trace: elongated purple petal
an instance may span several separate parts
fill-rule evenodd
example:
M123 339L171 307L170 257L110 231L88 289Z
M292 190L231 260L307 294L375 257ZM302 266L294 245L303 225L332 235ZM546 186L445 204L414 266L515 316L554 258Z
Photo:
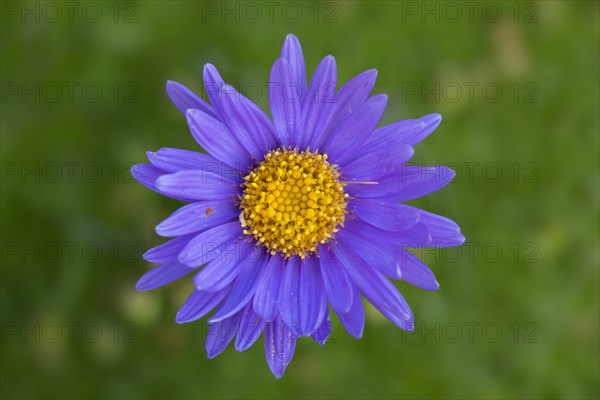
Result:
M401 204L384 202L376 199L358 199L352 201L350 207L354 214L368 223L378 228L389 231L402 231L412 227L420 220L420 215L418 209Z
M233 242L243 235L239 222L231 222L210 229L199 234L192 239L190 241L179 254L178 261L191 267L200 266L222 255L227 247Z
M281 142L285 146L291 145L291 138L296 138L301 120L301 108L304 87L298 82L293 81L294 78L292 68L286 59L280 57L273 65L269 85L269 95L270 105L273 122Z
M160 176L156 181L156 187L163 193L169 195L188 198L198 200L215 200L232 199L241 192L240 185L215 174L199 170L186 170L170 174Z
M252 262L247 262L243 263L241 270L231 286L231 292L216 313L209 319L209 323L217 322L229 317L236 313L248 304L254 294L260 277L267 263L266 256L266 252L262 246L256 248L256 255L254 253Z
M419 119L409 119L407 120L401 120L377 129L373 133L365 143L363 150L373 147L378 146L383 143L398 143L412 146L414 143L408 139L420 133L425 126L425 123Z
M299 87L301 99L304 97L306 90L306 69L302 49L298 40L292 33L286 36L281 52L281 58L286 59L290 66L291 72L291 76L290 81L296 83Z
M220 120L221 118L222 105L223 103L220 97L221 89L225 84L222 78L215 67L211 64L207 63L209 64L205 64L203 71L203 78L205 91L216 114L216 118Z
M296 344L296 336L279 318L277 320L266 324L264 331L264 336L265 354L269 368L276 378L280 378L284 373L286 368L293 356Z
M134 178L143 185L152 190L158 193L174 199L188 202L193 200L189 198L181 196L167 194L162 192L161 190L157 188L155 183L157 179L165 173L165 172L161 170L150 164L135 164L131 169L131 173Z
M307 94L303 100L302 111L302 120L296 141L291 143L303 150L310 144L315 131L318 126L325 123L329 117L329 112L332 107L336 89L337 75L335 59L331 56L327 56L319 64L311 80Z
M460 227L453 221L448 218L439 215L415 208L413 209L420 213L420 223L425 226L425 227L431 236L431 240L427 245L431 247L451 247L458 246L464 243L465 239L460 230Z
M262 110L251 101L229 85L224 85L221 89L219 97L222 102L220 109L220 118L246 150L258 160L262 160L265 154L272 149L278 147L278 140L273 126Z
M374 85L377 75L377 71L373 69L364 72L351 79L345 84L341 88L335 95L332 102L333 103L328 115L326 122L317 126L313 135L310 148L321 149L329 138L332 132L352 114L366 101Z
M206 348L208 359L213 358L225 350L237 332L242 313L240 312L232 317L216 323L211 324L207 332L206 341Z
M302 264L301 260L296 255L287 260L287 263L285 267L283 285L281 294L279 307L282 320L295 335L300 336L300 306L299 302L300 282L300 271Z
M407 132L403 134L402 140L407 143L414 145L420 142L430 135L439 125L441 123L442 117L440 114L429 114L418 119L424 123L423 127L418 133L412 132Z
M401 248L405 247L410 248L428 247L432 240L432 238L425 226L419 222L408 229L399 232L395 232L394 235L388 235L382 238L382 240L396 247Z
M433 273L422 261L412 254L405 250L400 250L400 255L399 260L402 277L401 279L413 285L426 290L435 290L439 289L439 285Z
M357 219L346 222L343 235L347 233L357 243L363 243L366 239L376 243L380 249L380 261L369 258L369 252L352 247L355 252L366 260L373 266L380 271L398 280L401 272L398 265L393 266L398 258L398 250L405 247L412 248L426 247L431 241L431 237L424 225L418 223L408 229L391 233L373 226L360 219ZM392 266L386 266L393 259Z
M361 145L371 134L381 119L387 103L387 95L375 95L362 104L356 112L352 114L333 132L324 147L331 161L337 164L344 165L348 160L352 159L354 155L352 150Z
M325 315L322 321L320 326L313 332L311 336L319 345L324 346L332 330L332 326L331 324L329 311L326 309Z
M355 151L356 157L350 160L347 164L342 167L343 180L347 182L352 181L366 182L366 184L376 182L378 178L388 175L400 169L414 154L414 149L410 146L397 142L393 143L385 143L378 147L374 147L364 152Z
M259 315L254 312L251 302L246 305L243 311L235 342L235 347L237 351L244 351L252 346L260 337L265 325L264 319Z
M179 209L166 219L156 226L156 232L162 236L169 237L198 232L214 227L238 218L240 209L234 205L232 201L214 200L206 200L189 204Z
M316 257L306 257L300 268L299 301L299 313L300 331L303 336L308 336L320 326L325 314L327 307L327 299L320 274L319 263Z
M377 184L368 185L349 182L345 189L352 196L360 197L377 198L390 202L402 202L415 199L436 191L449 184L455 175L455 172L448 168L442 166L428 167L404 166L398 173L394 173L385 177L378 179Z
M360 296L357 289L353 286L353 301L352 305L350 309L347 313L338 313L338 317L346 329L349 334L358 339L361 338L363 333L365 320L365 315Z
M131 173L134 178L143 185L152 190L159 192L155 185L155 182L157 178L165 173L165 172L150 164L135 164L131 169Z
M149 262L158 264L177 261L180 252L195 235L183 235L170 240L147 251L143 256L144 259Z
M344 266L353 282L358 288L367 300L387 318L392 322L401 328L407 330L413 330L413 315L408 305L395 286L390 283L383 275L374 269L366 266L360 258L345 246L339 246L335 248L336 256Z
M237 170L246 171L248 165L252 161L250 154L242 145L235 136L222 122L211 116L198 110L188 110L186 115L189 128L194 138L202 148L218 160Z
M198 290L217 291L222 289L231 283L237 277L241 270L247 267L252 268L261 268L264 264L263 260L260 256L260 252L255 249L253 244L242 242L236 242L227 247L221 254L206 265L194 278L194 283Z
M283 280L285 265L285 260L278 254L271 256L266 266L260 279L254 295L253 304L254 311L262 317L266 321L272 321L276 318L279 308L279 300L281 289L283 285Z
M340 247L347 247L352 249L356 256L360 258L364 264L376 269L395 279L401 278L401 273L396 261L395 253L392 247L384 239L389 233L370 226L355 220L347 222L343 230L337 233L337 237L339 244L333 246L334 250Z
M176 280L195 270L186 266L176 262L163 264L152 269L144 274L137 282L136 287L139 290L151 290L163 286Z
M194 321L203 317L221 302L229 292L230 288L228 287L224 289L216 292L210 292L194 290L178 311L176 317L176 322L180 324Z
M352 284L343 267L335 257L330 252L326 245L319 245L320 263L320 270L324 286L329 302L334 310L339 313L344 313L348 312L352 304Z
M216 159L216 158L208 154L186 150L170 148L162 148L155 152L147 152L148 158L153 165L167 173L171 173L190 169L203 171L216 174L224 178L237 182L242 182L243 178L241 172Z
M188 109L198 109L210 115L214 116L213 108L201 98L183 85L174 81L167 81L166 88L167 93L174 105L185 115Z

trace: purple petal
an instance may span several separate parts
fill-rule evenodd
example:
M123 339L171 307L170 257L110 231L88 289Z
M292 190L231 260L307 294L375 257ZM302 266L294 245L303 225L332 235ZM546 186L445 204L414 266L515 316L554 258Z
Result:
M241 193L240 185L215 174L199 170L186 170L170 174L160 176L156 181L156 187L163 193L168 195L189 198L197 200L215 200L232 199Z
M228 85L224 85L221 89L219 96L222 103L219 109L221 119L242 145L256 160L261 160L268 151L275 148L279 145L273 125L260 108L250 100L238 92L232 87Z
M155 182L158 177L164 174L164 171L161 170L150 164L135 164L131 169L131 173L134 178L143 185L152 190L159 192L155 185Z
M249 154L235 136L222 122L211 116L198 110L188 110L186 115L189 128L194 138L202 148L218 160L232 167L237 170L245 171L252 160Z
M240 312L230 318L210 325L210 326L207 332L206 343L206 348L208 359L213 358L225 350L237 332L242 313Z
M356 76L347 82L335 95L333 99L333 103L326 122L317 126L314 133L311 143L311 148L322 148L332 132L352 114L357 110L360 105L366 101L374 85L377 75L377 71L373 69L364 72Z
M272 373L278 378L282 376L286 368L293 356L296 344L296 336L279 318L278 320L266 324L264 331L264 337L265 353L268 365Z
M400 279L400 273L399 266L387 272L388 267L385 266L383 260L387 263L391 260L397 260L398 250L405 247L412 248L425 247L430 243L431 237L424 225L418 223L411 227L405 230L395 232L385 231L371 225L360 219L347 221L344 230L344 235L347 231L352 238L357 242L363 243L366 240L377 243L376 247L379 247L381 261L371 259L367 257L369 253L353 247L353 251L369 260L369 264L374 266L379 270L396 279ZM392 273L395 269L396 273Z
M420 217L418 210L412 207L401 204L384 202L376 199L360 199L353 200L349 206L354 214L363 220L378 228L389 231L402 231L412 227L419 221Z
M354 151L356 157L349 161L350 162L342 167L342 171L344 181L355 181L366 182L375 181L380 177L388 175L401 168L414 154L414 150L411 146L395 142L393 143L385 143L380 146L375 146L364 152ZM361 149L367 147L361 145Z
M195 270L186 266L176 262L163 264L152 269L144 274L138 281L136 285L136 290L151 290L163 286L176 280Z
M304 260L300 269L299 300L299 313L300 331L304 336L308 336L320 326L325 314L327 307L327 299L320 274L319 263L316 257L309 257Z
M399 259L400 267L402 273L402 277L401 279L413 285L426 290L435 290L439 289L439 285L433 273L422 261L412 254L405 250L401 250L401 255Z
M359 197L378 198L390 202L401 202L415 199L436 191L449 184L456 173L450 169L442 166L428 167L404 166L400 171L382 178L378 179L377 184L370 185L349 183L345 188L348 194L352 196Z
M451 247L458 246L464 243L465 239L460 230L460 227L453 221L445 217L439 215L415 208L413 209L420 213L420 223L425 226L425 227L431 236L431 240L428 246L433 247Z
M176 322L180 324L183 323L194 321L203 317L222 301L229 292L230 288L228 287L220 291L212 292L194 290L179 310L176 317Z
M270 106L273 122L281 142L285 146L291 145L291 138L296 138L301 118L301 102L306 83L302 87L300 83L292 81L294 78L291 66L286 59L280 58L273 65L269 84L270 88L269 94Z
M414 145L420 142L430 135L439 125L441 123L442 117L440 114L429 114L418 119L424 123L423 128L417 133L412 132L404 134L402 138L403 141L412 145Z
M179 200L188 202L193 200L189 198L177 196L169 195L163 192L156 187L155 183L158 178L164 174L164 171L161 170L150 164L135 164L131 169L131 173L134 178L143 185L152 190L160 194Z
M222 102L220 98L220 92L222 88L225 84L223 80L215 67L211 64L205 64L203 71L203 78L205 90L210 101L214 109L217 116L214 118L220 119L221 117Z
M393 284L386 279L383 275L374 269L365 266L363 261L345 246L338 246L335 250L336 255L345 268L353 282L358 288L366 299L387 318L402 329L409 330L414 329L413 324L413 316L409 306Z
M237 333L235 343L235 347L237 351L244 351L251 347L260 337L265 325L265 321L259 315L254 312L251 301L246 306L243 312Z
M208 154L185 150L170 148L162 148L155 152L147 152L148 158L153 165L167 173L171 173L190 169L203 171L216 174L224 178L237 182L242 182L243 178L240 171L225 164Z
M192 267L196 267L204 264L220 256L226 247L243 235L239 222L231 222L210 229L199 234L189 241L189 242L180 253L178 259L181 263Z
M397 143L411 146L413 143L407 139L421 132L425 126L424 122L418 119L411 119L407 120L401 120L377 129L373 133L364 144L364 150L367 150L371 146L377 146L383 143Z
M358 339L361 338L363 333L365 320L365 315L361 299L356 287L353 287L353 301L352 305L350 309L347 313L338 313L338 317L346 329L349 334Z
M326 309L325 315L322 321L320 326L313 332L311 336L319 345L323 346L326 342L328 338L331 333L332 328L329 311Z
M186 235L182 236L179 236L149 250L143 255L144 260L149 262L158 264L177 261L180 252L195 235Z
M387 235L381 239L401 249L402 247L415 248L426 247L430 245L432 239L431 236L424 225L419 222L410 228L400 232L396 232L392 235Z
M253 304L254 311L267 321L272 321L276 318L279 306L279 298L283 282L285 263L284 259L277 253L269 259L257 286L254 297Z
M248 304L254 294L260 277L266 265L266 253L263 246L256 248L256 254L244 264L235 280L231 286L231 291L228 297L214 315L209 319L209 323L217 322L229 317L236 313Z
M337 164L344 165L348 160L352 159L353 154L352 150L361 145L371 134L381 119L387 103L387 95L374 95L365 102L338 127L331 135L324 148L331 161Z
M167 93L174 105L185 115L188 109L198 109L214 117L214 112L211 106L185 86L175 81L167 81L166 88Z
M300 90L300 95L302 99L306 91L306 69L302 49L298 40L293 34L288 34L284 42L281 52L281 58L286 59L290 66L291 72L291 77L290 81L296 83Z
M311 80L307 94L303 100L302 111L302 119L296 141L291 143L302 150L307 148L310 143L315 131L320 124L324 124L329 117L329 112L332 107L336 89L337 76L335 59L331 56L327 56L319 64Z
M347 222L343 230L337 233L338 244L333 245L334 250L338 247L347 247L353 249L354 253L362 260L364 264L376 269L395 279L400 279L401 273L396 261L395 253L391 245L385 241L385 236L391 233L383 231L356 220L352 220Z
M238 218L240 213L240 209L234 205L232 201L216 200L207 200L189 204L179 209L166 219L156 226L156 231L159 235L167 237L177 236L192 233L199 232Z
M348 312L352 304L352 285L343 267L335 257L331 253L326 245L319 245L320 263L320 270L324 286L329 302L334 310L339 313L343 313Z
M217 291L222 289L231 283L237 277L241 270L247 268L259 268L265 264L260 256L260 252L255 249L254 245L243 242L238 242L232 244L224 250L222 254L207 264L194 278L194 283L198 290Z
M295 335L300 336L300 306L299 302L300 282L300 271L302 264L301 260L296 255L287 260L287 263L285 267L282 291L280 295L280 302L279 307L281 319Z

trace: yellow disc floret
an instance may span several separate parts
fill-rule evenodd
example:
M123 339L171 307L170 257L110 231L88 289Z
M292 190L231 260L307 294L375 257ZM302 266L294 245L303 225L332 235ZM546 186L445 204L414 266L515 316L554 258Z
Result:
M307 151L299 152L282 148L269 152L263 161L245 177L244 189L240 206L242 210L240 221L245 234L251 235L268 249L271 254L279 252L286 257L297 255L303 258L309 253L315 252L318 245L326 242L337 230L338 225L343 225L347 201L336 165L328 162L326 154L320 154Z

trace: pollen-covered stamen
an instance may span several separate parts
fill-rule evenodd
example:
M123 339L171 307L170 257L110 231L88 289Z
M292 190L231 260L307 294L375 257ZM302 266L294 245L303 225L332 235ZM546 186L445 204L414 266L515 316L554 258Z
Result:
M240 221L245 234L252 235L273 254L280 252L286 257L297 255L303 258L309 253L314 252L319 244L324 243L338 231L337 227L343 224L346 212L347 196L344 192L336 166L327 162L327 155L304 151L299 153L295 150L281 148L270 152L265 156L265 160L245 177L244 189L240 206L242 210Z

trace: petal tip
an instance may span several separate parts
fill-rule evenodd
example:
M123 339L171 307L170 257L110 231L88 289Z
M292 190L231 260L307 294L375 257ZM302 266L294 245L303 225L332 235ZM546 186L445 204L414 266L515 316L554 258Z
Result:
M136 290L141 291L145 291L150 290L152 289L148 287L146 281L146 280L143 275L136 283Z
M451 181L455 178L456 174L456 172L452 169L448 167L446 167L448 172L448 180Z

